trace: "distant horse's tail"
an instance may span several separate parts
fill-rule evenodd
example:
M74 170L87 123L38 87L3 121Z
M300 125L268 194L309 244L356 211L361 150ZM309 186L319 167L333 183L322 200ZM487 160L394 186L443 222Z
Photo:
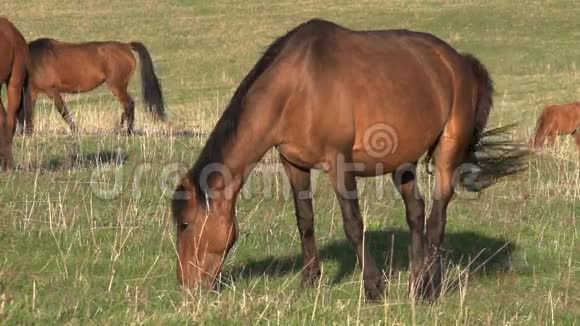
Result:
M146 47L141 42L131 42L129 44L133 50L138 54L140 61L142 93L144 103L148 110L156 115L160 120L165 120L167 116L165 110L163 97L160 83L155 73L151 57Z
M484 65L476 58L469 54L464 54L465 61L472 71L477 83L477 96L474 121L474 129L472 139L464 167L468 167L462 170L460 181L466 190L473 191L480 191L494 184L499 178L517 173L527 168L529 150L525 142L513 141L511 131L515 125L510 125L493 129L485 130L493 104L494 85L489 73Z
M23 85L21 99L19 104L18 113L18 123L20 126L23 133L30 134L33 132L33 109L31 105L31 98L30 73L27 68L25 76L25 80Z

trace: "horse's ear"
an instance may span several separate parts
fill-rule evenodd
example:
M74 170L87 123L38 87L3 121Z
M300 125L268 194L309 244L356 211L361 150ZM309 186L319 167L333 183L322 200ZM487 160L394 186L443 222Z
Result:
M185 190L187 190L193 192L194 188L193 182L189 176L186 176L181 179L181 184Z
M195 197L195 189L192 181L189 176L186 176L181 179L181 181L178 185L173 198L175 200L185 200L194 199Z

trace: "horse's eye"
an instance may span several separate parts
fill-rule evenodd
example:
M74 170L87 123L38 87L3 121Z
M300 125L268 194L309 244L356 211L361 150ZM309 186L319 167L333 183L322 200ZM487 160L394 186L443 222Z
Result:
M179 226L180 230L184 230L188 228L189 224L186 222L182 223Z

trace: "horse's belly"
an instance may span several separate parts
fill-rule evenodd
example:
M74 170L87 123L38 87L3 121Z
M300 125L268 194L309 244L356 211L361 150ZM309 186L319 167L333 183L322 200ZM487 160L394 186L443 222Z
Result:
M99 65L95 63L93 58L82 55L75 57L71 56L67 62L62 58L54 64L52 71L55 77L54 80L55 83L54 88L63 93L83 93L91 91L95 89L104 83L106 76L104 72Z
M448 113L444 110L433 109L434 106L421 106L425 109L414 107L406 107L401 105L396 111L386 108L366 114L364 120L361 116L356 122L355 138L352 151L354 160L359 166L360 171L356 174L367 176L378 175L392 172L403 165L416 162L432 147L436 144L438 138L444 129Z
M429 149L437 141L436 137L429 137L431 138L418 141L414 140L408 142L402 139L392 139L374 143L367 142L353 148L353 168L356 175L361 176L375 176L390 173L409 164L415 164Z
M376 176L390 173L407 164L417 162L436 142L445 124L432 123L430 128L422 128L417 125L403 124L395 128L382 123L377 123L365 129L361 137L357 130L351 154L342 152L334 149L341 147L340 143L324 141L314 142L308 139L296 139L277 146L278 152L294 165L304 168L312 168L326 170L335 164L353 172L358 176ZM327 138L320 136L313 138L322 139ZM347 157L352 157L352 161L347 161ZM412 130L421 130L420 134Z
M61 92L70 93L83 93L91 91L95 89L104 83L105 79L104 75L98 74L87 74L84 76L70 76L62 80L60 86Z
M400 168L404 167L408 164L414 164L426 151L426 149L418 151L405 153L406 155L399 154L390 156L380 157L370 153L361 151L354 152L353 157L354 162L351 167L355 175L367 177L370 176L377 176L387 174L395 171Z

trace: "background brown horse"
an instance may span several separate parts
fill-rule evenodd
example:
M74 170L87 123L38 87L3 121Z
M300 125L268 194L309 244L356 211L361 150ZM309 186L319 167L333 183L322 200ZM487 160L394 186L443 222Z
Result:
M127 43L111 42L68 43L52 39L42 38L29 43L29 47L32 65L31 70L31 110L33 110L38 95L43 92L53 100L57 109L73 132L77 129L74 119L67 109L61 93L81 93L90 91L105 83L122 105L124 110L121 119L121 129L125 123L129 134L133 133L134 117L134 100L128 92L127 88L136 66L136 60L131 51L136 51L140 59L143 102L148 109L156 114L160 119L164 120L166 116L160 83L155 73L151 57L147 49L142 43L136 42ZM33 127L32 114L24 116L27 131L31 132Z
M9 167L13 164L12 151L13 136L16 128L17 116L25 111L29 109L29 98L30 94L24 89L27 78L27 67L29 63L28 49L25 39L12 23L5 18L0 17L0 93L3 84L6 84L7 94L7 111L5 109L0 96L0 169L4 169Z
M551 105L546 107L538 119L536 130L532 143L535 148L539 148L547 144L549 146L553 146L558 135L573 135L578 148L580 151L580 103L576 102L575 103L556 105Z
M461 54L441 40L429 34L403 30L381 31L352 31L327 21L314 20L301 25L275 41L240 84L191 170L178 186L173 203L173 214L177 227L178 277L185 286L214 285L225 257L237 239L235 212L236 198L249 172L269 149L276 146L292 187L304 260L303 283L312 284L320 275L319 259L315 241L310 177L311 169L322 169L328 173L342 211L345 233L355 249L362 268L366 297L371 300L381 297L384 291L384 278L364 243L364 227L358 199L356 177L390 174L405 203L407 219L411 232L410 257L411 267L410 292L412 296L432 300L439 294L442 276L441 247L444 237L448 203L454 194L454 181L468 182L458 170L463 162L481 163L482 156L474 155L485 135L484 130L492 105L493 85L486 68L473 56ZM426 153L431 153L435 166L435 186L431 214L425 225L425 204L418 190L416 178L416 163ZM500 168L520 164L522 156L498 156L491 173L500 176L519 170Z

